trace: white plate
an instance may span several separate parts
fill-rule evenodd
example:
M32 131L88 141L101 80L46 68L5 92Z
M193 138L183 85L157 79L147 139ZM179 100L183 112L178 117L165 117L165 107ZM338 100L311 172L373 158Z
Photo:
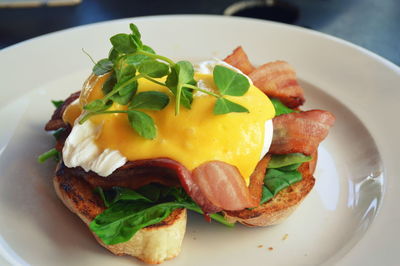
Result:
M379 265L394 265L399 261L400 215L398 211L399 193L399 121L397 108L400 97L400 69L393 64L363 49L338 39L305 29L281 24L249 19L214 16L162 16L119 20L75 28L40 37L3 50L0 54L1 91L0 108L0 247L4 258L13 264L54 265L117 265L140 264L136 259L113 256L98 245L82 222L65 208L56 197L51 184L54 163L36 164L36 156L53 146L53 139L42 130L53 109L49 99L62 99L80 88L91 68L91 61L81 52L82 47L97 59L104 58L109 48L108 38L118 32L128 32L128 22L135 22L141 29L144 41L160 53L176 59L202 60L217 56L223 58L241 44L255 64L281 59L290 62L295 68L305 88L307 101L306 108L320 108L332 111L337 116L337 123L320 149L320 159L316 174L317 185L296 212L283 224L267 228L248 228L238 225L232 230L214 223L209 225L199 216L191 215L181 255L165 265L263 265L330 264L338 262L342 265Z

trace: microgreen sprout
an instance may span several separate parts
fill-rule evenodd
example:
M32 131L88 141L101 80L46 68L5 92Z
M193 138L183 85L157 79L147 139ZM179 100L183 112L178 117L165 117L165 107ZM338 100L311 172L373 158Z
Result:
M151 47L143 44L139 30L134 24L130 24L131 34L122 33L114 35L110 39L112 46L108 58L101 59L93 66L93 73L97 75L110 74L102 88L105 97L92 101L84 106L86 113L78 122L83 123L93 115L116 113L126 113L131 127L141 136L147 139L154 139L156 135L156 127L152 118L140 110L161 110L169 104L169 97L166 93L153 91L137 93L139 79L146 79L156 84L167 87L175 98L175 114L179 115L181 105L190 110L193 100L193 92L200 91L217 98L214 108L213 113L217 115L233 112L249 112L246 108L225 98L225 96L241 96L245 94L250 86L248 79L243 75L223 66L215 66L213 73L214 80L219 92L207 91L196 86L197 82L194 77L194 67L189 61L180 61L176 62L164 56L155 53ZM127 110L108 110L114 102L123 105L127 106ZM165 83L157 79L165 78Z

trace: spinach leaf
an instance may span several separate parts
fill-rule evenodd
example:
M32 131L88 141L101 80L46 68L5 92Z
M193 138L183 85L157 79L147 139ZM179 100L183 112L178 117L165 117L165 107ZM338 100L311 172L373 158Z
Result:
M184 208L203 214L200 208L185 192L182 187L167 187L155 184L150 184L140 188L135 191L130 189L125 188L115 187L110 190L104 191L100 188L95 189L99 194L108 208L91 222L89 226L92 231L107 244L115 244L128 241L137 231L147 226L155 224L162 221L171 214L171 212L178 208ZM227 222L221 214L210 214L211 218L231 228L233 224Z
M311 160L312 158L311 156L307 156L301 153L290 153L292 154L274 155L273 155L268 165L268 168L278 168L290 165L295 164L303 163Z
M311 156L306 156L297 152L292 154L280 155L273 155L269 163L267 171L264 179L264 183L260 205L263 204L274 197L276 195L282 190L287 187L302 180L302 176L298 169L300 165L304 162L311 160Z
M170 215L173 210L179 207L179 204L169 202L156 205L141 201L118 201L112 205L102 213L95 218L89 225L90 228L105 244L110 245L116 244L128 241L136 232L145 227L151 225L161 222Z
M51 101L55 108L58 108L64 104L64 101L62 100L57 100L59 101L53 100Z

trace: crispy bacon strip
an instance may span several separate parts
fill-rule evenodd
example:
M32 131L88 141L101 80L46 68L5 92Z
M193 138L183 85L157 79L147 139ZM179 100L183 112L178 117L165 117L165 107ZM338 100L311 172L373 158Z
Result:
M256 207L258 204L251 196L243 178L242 177L239 171L235 166L219 161L210 161L202 164L193 170L193 179L198 185L201 191L205 196L206 198L210 200L212 204L222 209L229 210L240 210L246 208Z
M57 172L57 175L60 176L64 175L77 177L84 180L93 188L100 186L103 188L110 188L116 186L124 187L132 189L136 189L151 183L157 183L169 186L182 186L190 197L202 208L205 213L212 213L220 211L222 210L213 204L206 198L192 178L191 172L178 162L174 160L166 158L158 158L154 159L150 159L130 161L115 171L106 178L102 177L91 171L86 173L81 167L69 168L62 163Z
M245 74L247 75L251 73L255 68L250 62L247 55L241 46L240 46L235 49L231 55L228 56L223 60L227 63L235 67L240 70Z
M247 208L257 207L261 198L263 181L265 173L270 157L266 155L258 164L250 179L250 186L247 187L244 180L239 171L236 167L227 163L219 161L211 161L204 163L193 170L193 179L198 185L201 191L212 204L219 207L224 210L241 210Z
M98 187L109 188L117 186L135 189L151 183L159 183L168 186L177 186L181 185L189 196L200 206L205 213L214 213L223 210L239 210L250 207L256 207L260 202L263 181L269 157L266 157L260 161L251 177L251 185L247 187L241 175L236 167L226 163L218 161L213 161L205 163L195 169L192 173L178 162L167 158L163 158L140 160L128 162L106 178L99 176L93 172L85 172L81 167L73 168L68 168L62 163L57 172L57 176L71 176L80 178L84 180L93 188Z
M310 155L317 150L319 144L328 134L330 127L332 127L335 121L335 118L333 114L327 111L319 110L304 111L306 112L285 114L278 116L273 119L273 128L274 126L273 138L269 153L274 154L302 153L308 155Z
M79 91L72 94L66 99L62 105L55 110L51 118L47 123L45 127L46 132L47 131L51 131L56 130L62 128L67 128L68 125L63 121L62 117L64 112L68 105L69 105L74 101L79 98L80 94L80 91Z
M295 108L303 104L305 100L304 96L304 92L302 88L298 83L294 69L285 61L275 61L263 65L257 68L249 74L249 76L253 82L256 87L257 87L270 97L278 98L280 100L286 105L291 108Z

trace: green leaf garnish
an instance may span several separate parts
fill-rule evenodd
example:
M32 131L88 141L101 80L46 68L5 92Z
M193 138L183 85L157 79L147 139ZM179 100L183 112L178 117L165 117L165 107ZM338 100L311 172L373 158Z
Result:
M241 96L245 94L248 90L250 86L248 79L243 75L228 68L223 66L218 65L214 67L213 73L214 81L219 91L222 95Z
M136 81L134 81L124 86L121 85L119 90L118 93L115 94L110 97L110 99L117 103L121 105L126 105L130 102L132 98L135 94L137 90L138 86L138 82ZM117 88L120 83L117 83L116 86Z
M236 103L230 101L225 98L218 98L214 107L214 111L213 109L214 114L218 115L222 114L226 114L232 112L249 112L248 109Z
M169 97L165 94L154 92L136 94L138 89L138 80L143 78L161 86L167 87L175 97L175 114L179 115L180 105L190 110L193 100L193 92L200 91L217 98L213 114L224 114L232 112L250 112L246 108L223 97L223 95L240 96L246 93L250 85L246 77L228 68L221 66L216 66L214 70L214 80L220 92L215 92L204 90L196 86L193 65L187 61L175 62L164 56L157 54L153 49L142 42L140 33L136 25L130 24L131 34L122 33L114 35L109 39L112 45L108 57L97 62L92 70L95 75L110 73L110 76L102 86L102 90L105 96L101 99L94 100L84 106L84 110L88 111L79 122L83 123L92 116L101 114L126 113L131 126L139 135L149 139L154 139L156 135L156 129L153 119L145 113L135 109L162 110L169 102ZM128 111L120 110L108 110L114 102L128 107ZM165 83L157 78L167 77Z
M124 54L128 54L133 53L137 51L137 46L134 42L131 36L127 34L121 33L122 34L117 34L113 36L110 38L110 42L112 43L114 49L118 52Z
M298 170L299 166L303 163L311 160L311 156L306 156L302 154L298 153L291 153L293 154L277 155L273 155L268 165L267 171L264 179L264 183L262 195L260 205L263 204L274 197L278 193L285 188L289 186L302 180L302 175Z
M169 72L169 67L168 65L155 60L146 60L148 61L144 61L139 65L138 70L141 73L153 78L160 78L166 76Z
M130 28L132 32L133 33L129 36L133 39L133 41L138 48L143 48L143 44L141 40L141 35L136 25L132 23L130 24Z
M143 228L160 222L170 215L172 211L178 208L184 208L203 214L202 210L185 192L183 188L169 187L154 184L150 184L135 190L125 188L115 187L107 191L103 191L100 187L95 190L100 196L108 208L104 212L100 214L89 224L89 228L106 244L116 244L126 242L139 230ZM233 227L233 224L227 222L221 214L216 213L210 215L211 218L229 227Z
M93 112L98 112L106 110L110 107L112 103L108 102L104 102L102 99L98 99L89 103L84 106L84 109Z
M275 116L278 116L283 114L287 114L295 112L299 112L294 110L286 106L279 100L275 98L270 98L271 101L275 109Z
M129 106L129 109L138 109L157 110L161 110L167 106L169 102L169 96L164 93L156 91L144 91L146 92L141 92L134 96Z
M260 205L264 204L266 202L274 197L274 194L264 185L263 184L262 190L262 194L260 202Z
M157 205L153 205L143 202L119 202L114 204L99 215L91 222L89 226L90 228L105 244L110 245L116 244L128 241L136 232L143 228L160 222L167 218L177 206L174 204L166 203Z
M155 125L153 120L150 116L143 112L134 110L127 111L128 115L128 119L131 126L139 135L147 139L154 139L156 136L156 130Z
M101 75L105 74L111 71L113 67L113 62L111 61L107 58L103 59L102 59L95 64L92 71L93 71L94 74L98 76Z
M118 58L119 54L119 53L116 49L112 48L111 48L109 52L108 59L113 62Z
M51 158L53 158L57 161L59 161L61 157L61 153L54 148L38 156L38 159L37 159L39 163L42 163L46 161Z
M53 100L51 101L55 108L59 108L60 107L64 104L64 101L63 100L55 101L57 100Z
M311 160L312 158L311 156L307 156L301 153L290 153L292 154L275 155L274 154L269 162L268 167L269 168L278 168L288 166L293 164L297 164L306 162Z
M115 73L116 73L116 77L118 82L124 82L135 77L136 73L136 67L133 65L129 65L125 57L123 57L119 59L114 67Z

